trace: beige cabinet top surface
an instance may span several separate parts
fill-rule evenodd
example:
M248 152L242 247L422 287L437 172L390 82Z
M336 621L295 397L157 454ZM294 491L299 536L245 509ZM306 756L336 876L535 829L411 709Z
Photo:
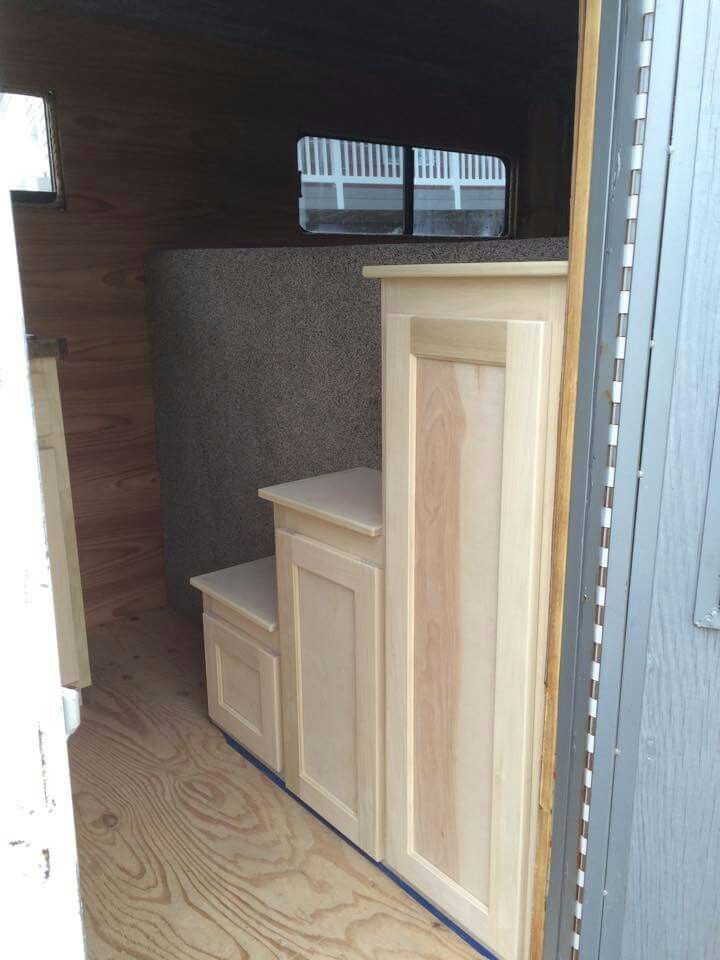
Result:
M564 261L513 261L429 264L388 265L365 266L362 271L364 277L393 279L416 278L485 277L545 277L566 276L568 269L568 262Z
M381 475L380 471L363 467L348 470L266 487L259 490L259 496L276 504L311 515L370 537L377 537L383 533Z
M275 567L275 557L273 556L190 578L190 584L214 599L224 604L270 632L274 632L278 629L277 597Z

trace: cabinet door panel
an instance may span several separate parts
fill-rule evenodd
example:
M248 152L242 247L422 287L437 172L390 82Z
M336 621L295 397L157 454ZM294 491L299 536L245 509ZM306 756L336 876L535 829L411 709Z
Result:
M296 572L297 580L298 640L301 646L299 687L302 695L301 729L303 777L345 807L350 815L357 814L357 774L356 741L357 737L356 672L355 594L352 589L298 565Z
M378 672L381 654L381 571L372 565L300 535L276 529L276 553L278 574L286 781L289 788L349 838L375 857L380 857L381 725L382 694Z
M491 808L493 720L503 413L505 372L503 368L418 357L416 379L414 609L413 732L414 850L485 903L488 897L490 820L475 815L477 810ZM436 778L436 789L425 789ZM462 719L473 715L472 726Z
M203 620L209 715L217 724L269 766L279 772L282 765L279 676L278 655L266 650L245 632L231 627L211 614L204 613Z
M534 760L532 725L538 645L538 602L550 337L543 322L426 319L392 314L385 318L385 447L387 701L387 785L386 859L400 874L502 957L517 958L521 947L529 864L530 790Z

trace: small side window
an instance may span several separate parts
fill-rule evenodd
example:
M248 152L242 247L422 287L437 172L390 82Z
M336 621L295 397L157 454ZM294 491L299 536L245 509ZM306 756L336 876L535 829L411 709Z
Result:
M61 200L62 191L59 170L56 133L54 125L54 114L51 97L12 92L0 92L0 143L4 154L9 160L10 185L13 202L56 204Z
M299 216L301 228L311 233L417 236L474 237L497 237L507 234L507 195L508 176L505 161L499 156L462 153L438 149L335 139L317 136L304 136L298 142L297 155L301 186Z

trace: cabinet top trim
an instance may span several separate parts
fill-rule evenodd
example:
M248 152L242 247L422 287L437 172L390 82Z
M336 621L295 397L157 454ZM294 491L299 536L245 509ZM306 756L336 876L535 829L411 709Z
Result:
M370 537L380 536L383 530L381 476L379 471L363 467L348 470L276 485L260 489L258 493L261 498L299 512L311 515Z
M415 278L484 277L526 277L537 278L566 276L568 271L568 261L512 261L508 262L491 262L387 265L364 266L362 272L364 277L390 279Z

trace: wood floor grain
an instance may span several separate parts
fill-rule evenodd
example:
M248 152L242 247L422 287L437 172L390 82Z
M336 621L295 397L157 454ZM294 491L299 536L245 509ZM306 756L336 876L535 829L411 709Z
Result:
M404 960L464 960L477 954L226 744L220 732L207 721L199 630L169 611L157 611L94 629L90 638L94 686L87 692L81 727L69 741L89 960Z

